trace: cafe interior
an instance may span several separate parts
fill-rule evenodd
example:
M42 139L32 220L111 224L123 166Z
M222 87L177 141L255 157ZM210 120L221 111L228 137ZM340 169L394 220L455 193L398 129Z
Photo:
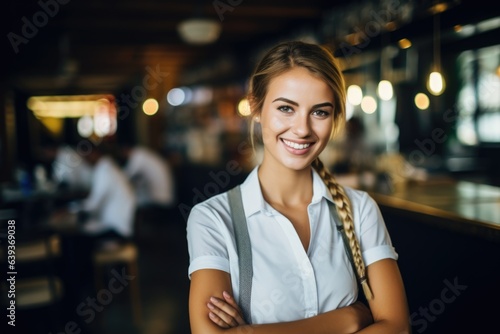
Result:
M255 0L115 1L23 0L4 3L6 29L3 40L0 85L0 277L2 333L116 333L179 334L190 333L188 302L190 282L186 224L192 206L241 184L262 159L263 148L258 139L252 147L248 87L253 68L268 49L280 42L294 40L320 44L332 52L344 74L346 91L346 130L329 142L320 158L342 185L366 191L377 203L398 256L398 263L406 289L412 333L498 333L500 248L500 8L486 0ZM120 218L118 224L128 220L129 226L117 228L108 239L92 239L104 217ZM141 197L148 186L148 175L161 194L160 199ZM141 152L134 159L128 152Z

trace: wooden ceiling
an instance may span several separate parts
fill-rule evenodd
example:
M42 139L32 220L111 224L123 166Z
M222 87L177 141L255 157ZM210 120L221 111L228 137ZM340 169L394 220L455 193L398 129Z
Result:
M219 20L219 16L214 7L215 1L185 0L181 1L161 0L85 0L52 0L32 1L9 1L6 20L11 38L19 38L14 42L4 39L5 53L9 59L6 76L14 87L32 94L52 94L97 93L115 91L144 75L150 67L169 74L165 77L164 88L173 87L179 80L179 76L187 68L215 55L245 47L249 48L268 37L281 35L305 24L312 24L320 18L323 11L346 2L342 0L272 0L219 0L229 6L223 14L222 31L218 41L209 46L191 46L182 41L176 29L179 22L199 14ZM26 29L26 21L33 23L38 22L37 33ZM44 9L40 3L52 4Z

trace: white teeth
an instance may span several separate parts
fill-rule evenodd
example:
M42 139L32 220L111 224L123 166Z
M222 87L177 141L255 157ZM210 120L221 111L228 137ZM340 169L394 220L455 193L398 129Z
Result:
M286 140L283 139L283 142L288 146L295 149L299 149L299 150L307 148L311 145L310 143L304 144L300 144L296 143Z

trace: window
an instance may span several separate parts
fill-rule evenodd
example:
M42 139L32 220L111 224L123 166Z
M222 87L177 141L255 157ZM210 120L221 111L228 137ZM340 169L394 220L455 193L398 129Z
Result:
M500 143L500 44L482 49L465 51L460 54L458 58L458 66L460 83L459 92L457 96L457 108L459 117L457 123L457 137L462 144L473 146L484 144Z

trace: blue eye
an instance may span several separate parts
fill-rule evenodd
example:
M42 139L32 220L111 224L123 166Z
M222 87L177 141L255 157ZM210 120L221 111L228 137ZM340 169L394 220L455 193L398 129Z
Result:
M290 106L286 105L282 105L284 106L279 106L277 109L282 112L287 113L289 113L293 111L293 110Z

